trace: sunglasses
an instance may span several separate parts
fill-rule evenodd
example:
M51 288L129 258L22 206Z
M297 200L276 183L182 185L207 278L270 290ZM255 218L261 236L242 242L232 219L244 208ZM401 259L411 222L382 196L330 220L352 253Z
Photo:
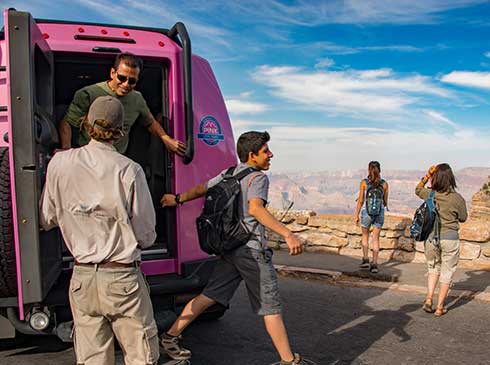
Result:
M121 75L116 72L116 76L119 81L123 83L127 81L129 85L134 85L137 83L138 79L133 77L128 77L124 75Z

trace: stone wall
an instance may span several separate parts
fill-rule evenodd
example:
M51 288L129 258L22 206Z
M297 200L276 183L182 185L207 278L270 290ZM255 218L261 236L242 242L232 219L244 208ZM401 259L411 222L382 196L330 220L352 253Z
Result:
M306 251L314 252L319 251L337 254L362 257L361 240L361 228L354 223L352 215L317 215L312 211L291 211L284 216L283 212L270 209L277 219L283 217L282 221L287 225L289 229L297 234L305 244ZM423 242L415 242L409 235L409 226L411 222L411 217L385 214L385 222L380 237L380 259L421 263L425 262ZM462 245L461 250L460 266L469 268L490 270L490 219L482 216L476 217L472 215L468 221L461 225L460 236ZM270 231L266 233L272 248L287 248L283 238Z

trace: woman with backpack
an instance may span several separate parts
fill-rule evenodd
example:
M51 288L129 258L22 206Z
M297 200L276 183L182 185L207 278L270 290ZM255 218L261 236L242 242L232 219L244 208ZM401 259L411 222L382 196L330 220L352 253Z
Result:
M369 270L373 273L378 273L378 268L377 264L379 249L379 236L384 223L384 211L388 204L388 183L380 177L380 163L377 161L370 161L368 167L368 177L360 181L360 187L355 216L354 217L356 224L361 223L362 233L362 240L363 258L359 268ZM371 226L373 226L372 243L373 258L370 264L368 255L369 251L369 235Z
M448 164L444 163L436 166L431 166L426 174L418 184L415 190L416 195L425 201L433 191L439 221L434 226L439 232L434 231L424 243L424 248L428 269L428 288L426 298L423 305L423 310L438 317L447 313L447 308L443 306L449 290L452 277L456 269L460 257L459 223L466 221L467 217L466 203L463 197L455 191L457 186L453 172ZM432 298L439 280L440 286L437 306L434 312L432 306ZM431 188L425 188L426 183L431 180Z

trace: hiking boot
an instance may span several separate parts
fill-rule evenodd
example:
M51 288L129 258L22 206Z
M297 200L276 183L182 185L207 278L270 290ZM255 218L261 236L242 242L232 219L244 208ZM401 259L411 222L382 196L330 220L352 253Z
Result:
M172 336L165 333L161 339L160 344L167 356L175 360L186 360L191 358L191 351L182 347L180 343L182 339L182 336Z
M293 360L288 362L286 361L282 361L281 360L280 365L307 365L307 364L301 357L298 353L296 353L294 354L294 358Z
M369 270L371 266L369 260L370 259L362 259L362 261L360 265L359 264L360 269L365 269Z
M371 264L370 271L371 273L375 274L379 272L377 264Z

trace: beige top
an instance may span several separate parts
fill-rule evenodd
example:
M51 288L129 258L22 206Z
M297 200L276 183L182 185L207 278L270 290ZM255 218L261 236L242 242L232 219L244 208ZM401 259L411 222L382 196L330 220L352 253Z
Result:
M150 247L156 238L155 227L156 221L154 208L143 170L138 164L117 152L111 144L91 140L89 144L83 147L57 153L48 165L46 182L41 200L40 223L46 231L57 225L60 227L65 243L76 260L81 263L98 263L108 261L130 263L141 259L140 248Z
M441 235L443 239L447 235L453 234L456 239L459 229L459 223L466 221L468 215L467 214L466 204L464 198L458 193L452 190L450 192L444 193L435 192L434 198L441 222ZM432 190L424 187L416 187L415 193L422 199L426 200Z

